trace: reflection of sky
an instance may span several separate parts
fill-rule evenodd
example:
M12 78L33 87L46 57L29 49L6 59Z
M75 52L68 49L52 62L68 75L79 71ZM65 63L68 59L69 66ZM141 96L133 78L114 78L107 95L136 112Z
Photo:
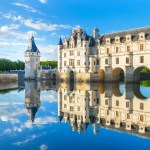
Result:
M76 132L72 132L71 128L69 123L59 123L57 119L57 93L54 91L48 91L44 90L46 91L41 91L41 105L35 117L35 121L33 125L29 119L28 113L25 107L24 98L25 98L24 91L19 92L17 91L13 91L7 94L0 95L0 150L18 150L22 149L35 150L44 150L48 149L53 150L58 150L63 149L61 150L94 149L136 149L136 150L140 149L144 150L149 149L150 140L131 135L129 134L121 133L111 130L101 128L99 134L95 135L93 133L92 125L88 127L87 131L83 131L80 135ZM149 88L142 87L144 94L148 94ZM121 85L121 89L123 89L123 85Z

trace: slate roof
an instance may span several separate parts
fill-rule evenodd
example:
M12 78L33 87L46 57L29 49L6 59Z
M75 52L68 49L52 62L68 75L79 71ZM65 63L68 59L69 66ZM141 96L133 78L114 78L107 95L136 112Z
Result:
M104 45L105 43L106 38L110 38L111 40L112 45L115 41L115 37L119 36L120 38L120 42L124 43L126 40L126 35L129 35L127 34L131 35L131 40L134 41L138 41L139 37L139 34L143 32L144 34L145 32L145 37L146 39L150 39L150 27L142 27L144 28L140 28L128 30L117 32L105 34L101 35L99 38L101 44Z
M29 38L29 45L26 51L27 52L38 52L36 51L40 52L37 47L34 41L34 37L32 36L30 40Z
M126 41L126 35L131 35L131 40L134 41L138 41L139 37L139 34L143 32L144 34L145 32L145 37L147 40L150 39L150 27L142 27L144 28L140 28L128 30L117 32L105 34L101 34L98 38L99 41L100 39L100 43L101 45L105 45L106 43L106 38L110 38L110 43L114 44L115 42L115 37L119 36L120 38L120 42L123 43ZM87 31L82 31L82 29L79 29L80 33L76 32L77 33L73 35L71 34L68 40L67 39L68 46L72 35L75 42L75 47L77 44L77 40L79 36L82 42L83 41L89 41L90 44L88 45L91 47L96 46L97 43L95 38L93 36L89 36L86 32ZM97 27L96 30L98 30L99 31Z

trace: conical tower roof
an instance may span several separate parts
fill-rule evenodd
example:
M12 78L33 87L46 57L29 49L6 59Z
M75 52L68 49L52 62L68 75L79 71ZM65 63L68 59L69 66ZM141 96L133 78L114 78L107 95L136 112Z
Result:
M32 36L30 40L29 38L29 45L27 50L25 51L28 52L38 52L36 51L40 52L39 51L34 41L34 37Z
M63 43L61 37L59 39L58 45L63 45Z

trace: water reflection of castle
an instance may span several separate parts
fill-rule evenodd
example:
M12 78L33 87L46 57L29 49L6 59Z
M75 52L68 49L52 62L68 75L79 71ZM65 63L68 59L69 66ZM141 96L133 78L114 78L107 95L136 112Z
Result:
M33 122L34 122L35 116L41 104L40 99L40 94L41 90L51 90L49 89L55 90L56 88L56 83L53 82L55 81L50 81L44 80L46 81L38 82L35 81L25 82L25 104L26 108L28 111L29 115L29 119Z
M69 122L71 126L73 131L77 130L79 133L86 129L89 124L93 125L93 130L94 134L98 133L101 126L119 131L127 132L138 135L146 137L150 137L150 98L146 98L141 94L139 85L135 85L127 84L124 90L124 94L121 93L119 89L119 84L105 84L105 86L102 84L78 84L74 85L74 89L68 85L63 83L59 86L58 93L58 116L61 122L63 116L65 122Z

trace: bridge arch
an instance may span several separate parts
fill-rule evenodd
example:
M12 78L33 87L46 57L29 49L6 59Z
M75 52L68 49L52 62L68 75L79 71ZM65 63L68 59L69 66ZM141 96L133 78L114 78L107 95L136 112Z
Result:
M123 69L119 67L115 68L112 70L112 81L116 82L117 81L124 81L124 69Z
M56 80L56 73L52 73L51 79L54 80Z
M136 67L138 68L134 69L133 76L133 82L140 82L141 78L141 73L142 69L146 68L150 70L150 68L149 68L145 66L139 66L141 67Z

